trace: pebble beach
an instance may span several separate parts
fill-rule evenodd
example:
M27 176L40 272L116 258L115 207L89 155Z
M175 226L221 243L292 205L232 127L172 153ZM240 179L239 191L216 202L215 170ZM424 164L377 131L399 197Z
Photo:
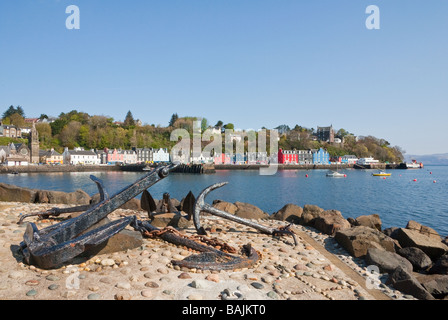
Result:
M19 248L27 222L35 222L39 230L59 221L50 219L42 220L30 216L23 224L16 224L21 214L49 210L55 205L3 202L0 205L0 300L7 300L404 300L415 299L386 285L381 274L375 276L379 282L372 285L372 275L362 259L354 258L331 237L309 227L298 225L292 226L299 244L294 247L291 237L272 237L245 226L213 216L205 216L201 218L204 227L213 226L209 235L237 248L249 242L263 257L251 268L229 271L207 271L172 267L171 260L180 260L194 253L186 248L179 247L158 239L144 239L141 247L126 251L104 254L73 262L58 269L48 270L25 264ZM119 209L108 215L111 220L124 216L134 215L143 220L147 219L147 213L142 211ZM286 222L271 220L258 220L264 225L274 227L284 226ZM196 230L191 226L180 231L188 235L196 235Z

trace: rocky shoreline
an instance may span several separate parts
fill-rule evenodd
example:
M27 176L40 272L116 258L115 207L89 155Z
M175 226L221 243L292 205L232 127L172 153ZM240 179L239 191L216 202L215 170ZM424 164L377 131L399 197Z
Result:
M157 239L149 239L133 235L137 241L129 247L100 252L92 257L74 259L70 264L54 270L45 270L24 263L18 244L22 241L26 224L16 224L20 216L28 213L47 210L55 206L62 198L35 196L46 192L33 190L34 201L0 201L0 300L25 300L29 299L56 300L126 300L130 299L173 300L346 300L425 300L444 299L448 294L447 244L434 230L412 221L404 228L389 228L381 231L381 221L377 215L345 219L338 210L324 210L314 205L306 205L302 208L290 203L271 215L250 204L238 202L230 203L215 199L213 206L244 218L277 228L291 222L299 243L295 248L290 237L273 237L262 234L249 227L219 218L205 215L201 218L202 224L208 231L210 237L214 237L236 248L250 242L263 256L253 268L228 271L206 271L173 267L171 260L181 260L193 253L189 250ZM151 222L161 228L168 225L175 227L186 235L195 235L196 231L190 221L179 219L176 213L155 214ZM148 213L140 208L138 199L109 214L108 218L112 220L129 215L134 215L143 220L148 219ZM34 217L26 220L35 222L40 229L58 222L63 218L38 220ZM56 206L66 207L80 204L80 199L72 196L67 202ZM130 226L124 231L137 233ZM36 204L36 199L48 202Z

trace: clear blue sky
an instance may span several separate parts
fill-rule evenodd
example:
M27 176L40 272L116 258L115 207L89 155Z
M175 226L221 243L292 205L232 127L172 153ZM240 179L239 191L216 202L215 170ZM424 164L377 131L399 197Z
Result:
M221 120L243 129L273 128L281 124L311 127L333 125L336 129L343 128L357 135L373 135L400 146L409 154L448 153L448 1L322 0L157 0L110 1L80 0L16 0L0 2L0 113L11 105L23 107L27 117L37 117L42 113L54 116L73 110L112 117L116 120L123 120L128 110L145 123L167 125L172 114L206 117L211 125ZM365 27L366 7L372 4L380 8L380 30L369 30ZM68 30L64 24L68 15L64 10L72 3L80 8L80 30Z

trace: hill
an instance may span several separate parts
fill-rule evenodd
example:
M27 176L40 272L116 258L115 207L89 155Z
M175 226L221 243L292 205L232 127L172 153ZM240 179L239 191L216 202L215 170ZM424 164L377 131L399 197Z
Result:
M409 162L413 159L418 160L416 161L421 162L425 165L448 165L448 153L445 153L441 154L421 155L405 155L405 162Z

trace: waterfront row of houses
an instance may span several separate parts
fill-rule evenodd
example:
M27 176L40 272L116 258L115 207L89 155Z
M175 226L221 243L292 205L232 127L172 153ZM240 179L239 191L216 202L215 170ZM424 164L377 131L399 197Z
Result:
M49 150L39 150L39 159L31 159L32 151L26 143L20 144L11 143L7 146L0 146L0 160L2 164L11 166L22 165L27 165L31 163L40 163L54 165L113 165L165 163L176 161L187 164L231 164L235 165L248 164L259 164L263 165L275 162L286 165L309 164L328 164L332 163L359 164L367 164L378 163L378 160L371 158L365 158L359 159L355 156L351 155L346 155L342 157L331 158L328 152L323 148L306 150L280 150L269 157L267 152L249 152L233 154L225 153L214 154L214 155L202 153L198 155L188 154L182 151L171 155L166 147L157 149L149 148L134 148L130 150L113 149L95 150L85 150L82 148L77 148L70 150L67 147L62 154L53 149Z

